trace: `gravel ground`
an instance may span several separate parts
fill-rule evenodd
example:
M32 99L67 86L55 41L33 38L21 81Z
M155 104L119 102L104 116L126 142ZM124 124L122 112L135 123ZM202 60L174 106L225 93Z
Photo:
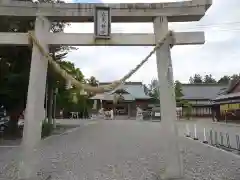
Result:
M41 158L37 166L44 176L51 174L53 179L58 180L142 180L160 180L159 176L164 169L164 153L167 153L164 147L164 143L169 139L161 135L161 127L160 123L129 121L103 121L87 126L82 126L77 130L71 133L49 139L42 142L41 147ZM199 143L180 137L180 141L184 164L184 180L240 180L240 159L230 154L207 147ZM7 152L6 151L3 158L0 148L1 164L0 179L10 180L16 178L16 161L11 161L19 157L19 150L16 148Z

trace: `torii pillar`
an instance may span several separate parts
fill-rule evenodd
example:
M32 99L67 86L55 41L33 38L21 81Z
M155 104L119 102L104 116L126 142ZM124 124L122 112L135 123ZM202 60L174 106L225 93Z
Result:
M173 76L171 55L170 52L170 47L169 40L167 40L162 47L158 48L156 52L157 67L158 75L159 86L160 98L161 122L162 126L162 131L165 136L165 144L166 150L165 154L166 161L166 166L165 173L162 178L166 179L170 179L181 178L183 174L182 160L178 144L178 131L176 125L177 114L176 113L176 105ZM168 22L167 17L156 17L153 22L154 28L155 38L156 42L164 36L166 35L169 30L168 27Z
M19 179L28 179L36 176L36 165L39 158L36 156L40 154L37 151L37 147L41 140L41 124L45 117L44 106L45 95L46 79L47 74L48 62L39 50L37 46L33 44L32 57L30 72L30 76L28 88L28 92L26 110L25 122L24 124L23 141L21 145L21 153L19 169ZM50 51L46 42L46 33L49 33L50 28L51 24L46 18L42 17L37 17L35 23L35 35L46 52Z

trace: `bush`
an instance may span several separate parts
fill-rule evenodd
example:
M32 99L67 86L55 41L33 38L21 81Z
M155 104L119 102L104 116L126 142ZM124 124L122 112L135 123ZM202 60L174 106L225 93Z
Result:
M188 120L190 120L190 119L192 112L192 106L188 104L186 107L185 115Z
M43 138L48 136L51 135L51 134L53 130L53 124L48 123L45 119L42 124L42 130L41 137Z

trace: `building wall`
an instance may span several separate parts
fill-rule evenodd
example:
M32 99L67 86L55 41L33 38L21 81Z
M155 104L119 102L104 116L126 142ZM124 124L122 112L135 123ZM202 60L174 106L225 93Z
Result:
M193 116L200 117L208 117L212 116L212 108L208 106L205 106L201 107L192 107L192 111L191 115Z
M187 101L192 104L192 107L191 116L196 117L211 117L212 115L212 107L210 103L210 100L206 99L201 100L197 99L199 100L191 100L193 99ZM183 110L183 114L186 110L186 109L185 107Z
M232 120L236 121L240 121L240 108L239 97L237 97L233 99L226 99L222 100L222 104L216 105L215 104L214 108L216 114L216 117L218 121L232 121ZM240 92L240 83L239 83L228 93L235 93ZM225 103L224 101L229 101ZM220 102L221 104L221 101Z
M233 120L240 119L240 113L239 115L240 108L240 104L238 103L232 103L230 104L221 104L219 108L220 109L219 114L220 112L219 116L220 114L220 119L224 119L226 118L230 120Z
M151 103L150 100L136 100L136 107L135 108L138 106L142 109L144 110L147 109L149 104Z
M224 104L216 105L214 107L215 114L216 112L216 117L218 121L230 121L234 120L235 122L235 120L240 121L240 104L238 103L228 103Z
M103 101L102 106L105 109L110 109L122 107L121 108L123 107L127 109L127 112L126 115L130 115L131 117L135 117L136 115L136 108L137 106L144 110L147 109L149 104L151 104L151 101L149 100L135 100L137 101L129 102L124 102L126 101L121 102L118 104L114 106L112 102L110 101ZM101 105L100 106L100 101L98 101L98 103L97 108L100 109ZM128 112L129 108L130 110L130 112Z
M211 117L212 115L212 108L209 104L205 105L201 105L205 102L210 102L207 100L205 100L201 102L199 100L197 101L195 100L191 102L193 106L193 108L192 106L191 116L196 117ZM129 102L122 102L121 105L124 106L128 111L128 106L130 106L130 112L129 112L126 114L132 116L130 117L135 117L136 115L136 108L138 105L141 109L146 110L148 109L148 105L152 103L151 100L135 100L137 101ZM113 106L112 102L109 102L103 101L103 108L110 109L111 109L115 106ZM182 116L186 114L186 108L183 108ZM98 101L98 108L100 108L100 101Z

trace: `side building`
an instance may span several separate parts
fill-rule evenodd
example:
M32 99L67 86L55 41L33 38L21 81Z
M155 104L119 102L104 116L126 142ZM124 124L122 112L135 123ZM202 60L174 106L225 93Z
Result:
M216 119L218 120L216 121L230 121L239 122L240 124L240 80L239 80L234 83L230 83L230 84L225 92L217 97L213 99L213 107Z
M222 94L226 91L227 87L227 85L217 84L182 84L182 91L183 95L182 99L186 100L192 105L191 116L200 117L211 117L212 115L212 100L218 96ZM184 113L184 109L183 107L183 111Z

